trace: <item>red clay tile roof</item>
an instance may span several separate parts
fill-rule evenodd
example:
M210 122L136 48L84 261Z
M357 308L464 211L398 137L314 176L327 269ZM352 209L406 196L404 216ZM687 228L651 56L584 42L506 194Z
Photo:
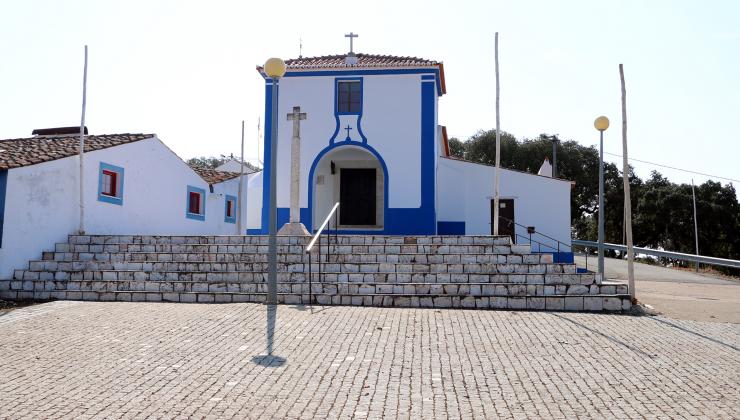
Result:
M197 174L209 184L214 184L226 181L240 176L240 173L235 172L217 171L217 170L193 165L189 165Z
M62 135L60 136L41 136L26 138L0 140L0 170L22 167L73 156L79 154L79 135ZM155 137L155 134L128 134L90 135L85 135L85 152L104 149Z
M285 60L287 71L312 70L320 70L324 69L335 70L351 68L349 69L406 68L438 68L440 73L441 90L443 94L446 93L446 86L444 72L444 66L442 62L413 57L356 53L357 61L356 65L349 65L345 62L347 54L332 55L312 57L304 57ZM263 66L257 66L257 71L264 75Z
M289 59L285 61L288 70L309 69L323 69L344 68L348 67L357 68L380 68L435 67L440 64L436 61L413 57L409 57L356 53L357 64L350 66L346 64L346 60L347 54L312 57L303 57L295 59Z

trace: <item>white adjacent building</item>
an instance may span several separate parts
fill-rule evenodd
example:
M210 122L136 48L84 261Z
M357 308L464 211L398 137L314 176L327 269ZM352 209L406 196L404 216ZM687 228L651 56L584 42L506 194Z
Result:
M91 234L136 234L169 235L236 234L238 174L190 167L153 134L85 135L84 176L84 230ZM51 249L57 242L66 242L67 236L79 230L79 135L53 134L55 130L40 130L47 134L21 139L0 140L0 278L10 278L13 268L23 268L30 259L38 259L43 251Z
M438 122L438 101L446 92L443 63L419 58L361 54L349 54L287 60L287 73L279 80L278 121L271 120L271 88L273 82L259 66L258 71L265 81L265 169L249 182L249 234L267 234L269 187L270 177L277 176L278 228L288 221L290 193L290 149L293 123L285 118L298 105L308 118L301 122L300 189L301 222L311 231L317 228L335 203L340 202L338 230L343 233L413 235L456 234L491 234L494 167L450 158L445 130ZM516 223L501 223L501 232L521 241L528 236L526 226L534 226L538 231L570 245L570 181L509 170L501 170L501 216ZM273 123L278 125L277 168L270 167L270 134Z

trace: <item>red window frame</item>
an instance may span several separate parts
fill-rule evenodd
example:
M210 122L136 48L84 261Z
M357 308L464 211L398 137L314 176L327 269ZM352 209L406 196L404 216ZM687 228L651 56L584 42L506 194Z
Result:
M201 214L201 193L191 191L189 194L189 202L188 204L189 212L193 214Z
M118 174L114 171L107 170L103 170L103 187L101 193L103 195L111 197L117 197L117 176ZM106 177L110 177L110 188L107 192L105 188L106 183L105 181Z

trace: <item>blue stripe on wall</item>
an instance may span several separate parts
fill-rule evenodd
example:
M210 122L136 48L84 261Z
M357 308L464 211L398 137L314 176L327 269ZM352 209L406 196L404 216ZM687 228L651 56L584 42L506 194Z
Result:
M0 249L2 246L3 232L5 201L7 185L7 178L8 170L0 170Z
M263 165L263 193L262 204L261 231L266 233L268 229L269 218L270 178L272 176L271 157L271 153L272 119L272 96L271 92L272 84L270 79L267 79L268 82L265 86L265 123L263 141L264 141L263 148L264 152Z
M437 224L437 235L465 235L465 222L451 221L438 221Z

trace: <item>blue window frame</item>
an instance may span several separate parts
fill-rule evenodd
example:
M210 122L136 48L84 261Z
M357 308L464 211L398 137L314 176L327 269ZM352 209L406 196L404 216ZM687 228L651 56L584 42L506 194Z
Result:
M186 217L194 220L205 221L205 213L206 207L205 199L206 197L205 190L203 189L188 185L187 187L186 204Z
M337 113L341 115L358 115L362 113L362 99L363 94L362 83L362 79L350 79L338 78L336 81L336 105Z
M236 217L237 209L236 205L237 203L237 199L235 196L227 195L225 197L225 206L224 210L225 216L224 221L227 223L236 223Z
M98 195L98 201L119 205L123 205L124 168L106 163L100 161L99 170Z

